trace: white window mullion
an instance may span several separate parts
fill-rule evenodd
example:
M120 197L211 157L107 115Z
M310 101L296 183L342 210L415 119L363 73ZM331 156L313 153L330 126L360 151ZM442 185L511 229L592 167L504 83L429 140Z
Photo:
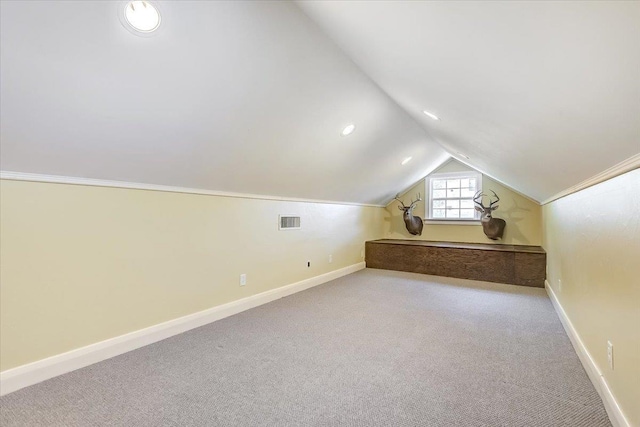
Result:
M477 190L482 189L482 175L478 172L465 172L441 174L436 174L426 178L426 184L429 195L429 204L427 212L426 210L427 219L446 220L454 222L459 221L477 220L478 216L473 205L473 196Z

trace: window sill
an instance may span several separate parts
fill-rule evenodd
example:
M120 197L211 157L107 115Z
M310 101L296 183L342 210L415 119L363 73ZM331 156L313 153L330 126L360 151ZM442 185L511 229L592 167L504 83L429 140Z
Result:
M426 224L431 225L471 225L480 226L482 221L478 220L464 220L442 219L431 219L427 218L422 221Z

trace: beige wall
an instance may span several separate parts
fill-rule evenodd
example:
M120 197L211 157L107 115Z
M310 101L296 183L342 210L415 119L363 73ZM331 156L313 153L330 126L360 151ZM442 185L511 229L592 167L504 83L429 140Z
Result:
M287 202L73 185L37 183L3 180L0 184L0 284L0 369L4 370L258 293L292 283L360 262L365 240L383 237L384 208L329 204ZM278 214L299 214L302 218L302 230L278 231ZM240 273L247 273L248 283L244 288L239 286ZM329 253L333 255L333 264L328 262Z
M544 231L544 247L548 255L548 280L577 332L602 373L613 394L632 425L640 427L640 169L630 172L545 205L543 209ZM607 340L612 342L614 349L614 371L607 366Z
M494 243L528 245L542 245L542 220L541 205L515 192L483 174L483 191L493 190L500 196L499 208L495 212L495 217L504 218L507 222L502 241L494 241L489 239L484 235L482 227L479 222L475 225L425 224L422 236L412 236L407 231L402 218L402 212L396 207L400 204L395 201L386 207L390 214L386 219L386 238L482 243ZM411 188L405 191L402 197L406 204L419 193L428 201L428 194L425 188L425 183L423 179ZM470 170L470 168L454 160L452 160L441 167L433 173L456 172ZM425 218L425 200L418 203L413 214Z

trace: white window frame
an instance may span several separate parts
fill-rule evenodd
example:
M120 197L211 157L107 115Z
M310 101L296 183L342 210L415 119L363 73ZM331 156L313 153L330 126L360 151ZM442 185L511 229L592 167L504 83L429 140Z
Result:
M433 207L432 182L433 179L449 179L453 178L457 179L468 178L475 178L477 183L477 189L482 191L482 173L475 171L466 171L462 172L438 173L430 175L425 178L425 191L428 195L428 204L425 208L425 222L432 224L466 225L480 225L480 213L474 210L474 218L434 218L432 213ZM457 200L468 200L468 198L457 198Z

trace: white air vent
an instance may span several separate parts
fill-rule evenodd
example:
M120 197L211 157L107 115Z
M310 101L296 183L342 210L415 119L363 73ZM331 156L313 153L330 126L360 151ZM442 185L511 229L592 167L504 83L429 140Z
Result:
M280 215L279 218L279 230L296 229L301 229L300 222L300 216Z

